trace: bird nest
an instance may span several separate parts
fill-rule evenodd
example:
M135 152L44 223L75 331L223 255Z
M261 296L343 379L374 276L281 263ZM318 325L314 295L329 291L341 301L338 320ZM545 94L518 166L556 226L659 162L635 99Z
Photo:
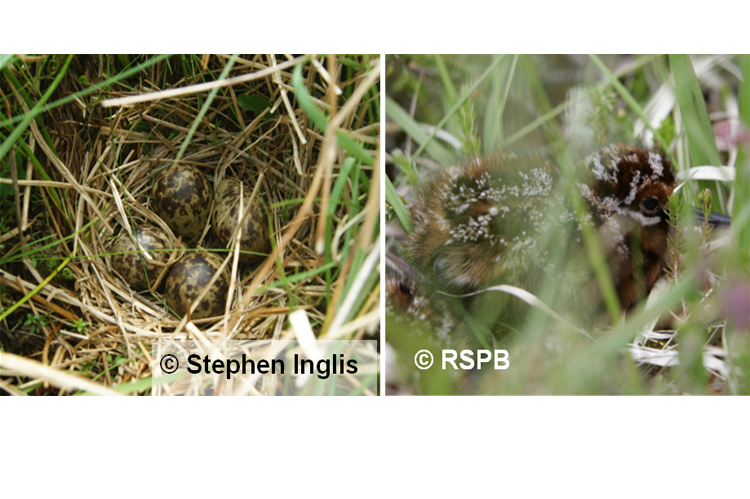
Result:
M4 261L0 261L1 311L6 310L0 336L5 359L0 364L0 387L11 393L63 394L78 390L100 393L143 391L151 386L151 341L164 338L219 339L295 339L293 330L286 330L287 316L292 310L303 309L316 336L359 339L379 328L377 270L378 179L371 166L349 160L336 139L344 132L360 154L374 158L378 134L378 63L365 58L327 59L328 67L340 70L340 77L315 58L278 60L273 56L238 57L211 56L201 58L194 81L174 77L163 60L110 87L108 94L97 92L52 109L45 129L32 121L26 146L40 161L49 178L40 177L29 161L29 175L16 181L19 227L2 236ZM215 241L208 220L199 242L190 248L180 243L169 251L170 259L157 283L145 292L134 291L111 266L112 242L122 230L131 233L135 226L152 225L179 239L152 209L151 191L156 175L176 161L198 168L215 188L223 178L236 178L261 198L268 218L273 251L255 264L243 264ZM224 316L205 319L181 317L168 309L158 286L173 263L194 247L215 251L232 276ZM75 59L68 72L86 76L67 80L64 95L80 90L78 83L102 74L102 62L113 58L92 56ZM199 85L198 78L214 82L222 76L241 80L207 94ZM325 131L308 117L305 101L332 118ZM292 82L294 67L301 66L301 80ZM344 287L356 298L345 300Z

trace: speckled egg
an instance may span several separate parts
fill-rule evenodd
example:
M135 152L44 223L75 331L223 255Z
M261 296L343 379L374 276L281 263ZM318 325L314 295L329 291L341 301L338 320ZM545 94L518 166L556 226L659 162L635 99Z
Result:
M166 285L164 294L168 305L182 317L186 314L190 305L199 295L221 265L222 261L216 256L207 252L199 251L189 253L179 260L172 268L166 280ZM225 268L193 313L192 318L197 319L218 316L224 314L227 293L229 288L230 278L229 269Z
M239 207L240 189L240 182L234 179L225 179L219 185L216 192L214 208L212 214L212 225L215 238L221 247L226 248L238 224L240 215ZM256 197L252 205L242 228L241 243L241 250L259 253L268 254L271 249L268 231L267 220L259 197L256 193ZM246 263L261 260L264 256L245 253L240 253L240 262ZM243 210L251 199L252 189L245 185Z
M118 253L127 252L127 254L112 255L111 262L113 267L134 290L139 291L148 289L150 284L155 282L163 268L152 263L145 257L141 257L133 241L127 232L123 230L112 246L112 252ZM170 249L174 247L169 238L159 229L149 226L136 227L134 232L142 251ZM166 251L150 251L149 254L156 262L167 263L170 253ZM145 273L142 261L145 262ZM148 283L145 276L148 275Z
M213 189L207 178L200 171L195 168L177 163L164 170L154 184L152 200L152 210L162 218L177 236L182 236L185 243L191 246L197 243L208 220L213 194Z

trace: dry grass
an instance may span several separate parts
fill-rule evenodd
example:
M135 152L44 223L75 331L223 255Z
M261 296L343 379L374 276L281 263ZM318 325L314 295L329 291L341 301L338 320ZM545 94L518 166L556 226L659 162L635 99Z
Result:
M13 181L20 227L2 235L0 278L2 289L0 332L0 387L12 394L65 394L77 389L97 393L149 391L151 373L151 340L164 338L217 339L296 338L286 322L289 312L304 309L316 335L331 338L358 338L378 332L379 286L376 280L379 183L377 169L358 163L343 168L348 154L336 143L341 129L376 161L379 127L373 108L378 106L378 60L357 56L343 61L328 57L328 70L342 71L342 78L331 76L321 62L261 55L234 59L221 55L163 60L109 87L109 91L86 95L41 114L53 146L35 120L21 138L52 180L40 179L29 160L26 180ZM152 224L171 234L169 227L150 209L150 189L156 175L177 160L199 168L216 187L223 178L239 178L263 200L269 217L273 250L259 265L241 265L232 251L217 247L208 224L197 247L216 250L233 277L224 316L194 321L171 313L157 291L136 293L110 268L111 241L122 230L132 233L133 225ZM107 69L116 65L114 56L76 57L54 96L60 99L104 80ZM303 82L314 104L332 118L325 133L311 123L292 85L292 67L301 64ZM243 111L241 95L262 95L272 106L257 112ZM215 99L197 84L205 80L214 83L228 66L229 86L214 87ZM30 112L7 79L3 88L6 107L21 105ZM165 271L190 248L174 247ZM119 98L144 95L150 99L124 105ZM347 176L339 190L332 189L341 175ZM174 67L182 61L181 77L175 76ZM178 96L157 92L178 89ZM8 69L20 74L25 70L9 65ZM276 63L286 68L273 72Z

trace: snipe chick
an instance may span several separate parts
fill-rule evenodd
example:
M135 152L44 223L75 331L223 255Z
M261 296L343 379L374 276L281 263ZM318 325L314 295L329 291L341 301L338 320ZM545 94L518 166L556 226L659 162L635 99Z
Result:
M428 180L411 207L414 228L407 237L406 258L412 269L391 276L387 282L388 297L395 306L422 320L430 321L447 336L452 329L461 329L467 312L490 330L516 327L525 305L497 292L471 294L497 284L509 284L539 295L552 287L557 301L585 321L603 311L603 299L590 269L589 258L583 239L581 223L588 224L596 232L623 310L633 309L639 298L647 296L666 266L669 230L667 203L676 186L675 172L669 158L665 154L616 143L588 156L575 165L574 187L584 198L587 215L582 223L577 216L570 200L570 180L564 179L554 161L541 155L519 155L505 154L476 159L444 169ZM459 305L447 295L462 295ZM457 306L467 310L462 314L456 310Z

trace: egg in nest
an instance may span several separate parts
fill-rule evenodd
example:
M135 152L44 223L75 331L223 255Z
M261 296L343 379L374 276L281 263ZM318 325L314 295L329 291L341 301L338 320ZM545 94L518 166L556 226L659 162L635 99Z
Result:
M165 263L169 260L169 251L153 251L169 249L174 247L167 235L157 228L149 226L135 227L134 232L142 253L147 251L152 260L141 256L133 240L127 232L123 230L112 246L112 252L121 254L112 255L111 260L112 266L134 290L139 291L145 290L156 281L162 270L162 266L154 265L153 261Z
M220 267L222 262L216 255L203 251L189 253L179 260L171 269L167 277L165 290L164 294L168 305L180 316L187 314L188 309L208 284ZM192 319L198 319L223 315L230 281L230 275L227 267L213 284L199 304L192 315Z
M225 179L219 185L216 191L216 197L212 215L212 225L214 235L217 241L223 248L227 248L231 238L238 225L240 216L240 182L234 179ZM267 223L261 200L257 194L243 223L240 246L241 250L255 253L268 254L271 249ZM257 261L264 255L244 253L240 254L239 261L245 263ZM252 189L244 188L243 211L247 209L252 193Z
M197 243L209 218L211 204L213 199L213 189L207 178L197 168L177 163L163 171L154 184L152 200L152 210L162 218L177 236L182 236L185 243L191 246Z

